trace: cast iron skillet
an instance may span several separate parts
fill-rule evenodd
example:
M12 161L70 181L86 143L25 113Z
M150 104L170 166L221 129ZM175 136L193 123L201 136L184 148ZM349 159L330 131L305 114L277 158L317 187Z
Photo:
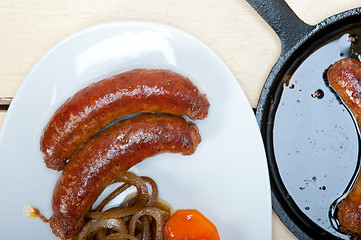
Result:
M361 44L358 37L361 41L361 8L350 10L331 17L314 26L308 25L298 18L295 14L283 0L246 0L272 28L278 35L282 44L281 56L273 68L266 81L257 106L256 115L262 134L267 154L271 183L273 208L285 225L300 239L348 239L353 238L338 231L335 204L346 195L352 186L353 182L357 176L359 168L360 142L359 129L348 109L344 106L327 84L325 77L325 72L330 65L341 58L347 57L358 58L361 53Z

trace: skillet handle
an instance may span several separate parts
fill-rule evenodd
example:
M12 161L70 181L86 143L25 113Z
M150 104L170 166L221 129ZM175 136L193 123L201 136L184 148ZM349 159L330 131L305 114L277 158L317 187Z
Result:
M282 51L281 55L285 54L295 46L298 42L304 38L309 34L315 29L315 27L307 24L298 17L284 0L246 0L268 24L276 33L280 39L282 44Z

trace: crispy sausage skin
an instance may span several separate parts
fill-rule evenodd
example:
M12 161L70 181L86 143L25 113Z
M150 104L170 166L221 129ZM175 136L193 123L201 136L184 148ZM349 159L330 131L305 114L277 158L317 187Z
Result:
M59 178L54 189L52 200L53 215L49 221L54 234L63 239L67 239L77 235L85 223L84 218L91 208L93 204L106 186L110 184L119 173L127 170L134 165L146 158L162 152L180 153L184 155L189 155L194 153L201 139L196 125L188 122L181 117L170 115L163 115L145 114L120 121L89 140L76 154L74 154Z
M102 80L87 87L79 91L65 102L55 113L47 125L44 129L40 142L40 148L44 155L44 159L47 167L59 171L63 169L66 164L66 160L70 158L79 148L82 145L96 133L115 120L123 116L139 112L158 113L166 113L176 115L186 115L193 120L198 119L203 119L208 115L209 103L205 95L187 78L170 70L158 69L134 69L115 76Z
M344 103L351 111L359 124L361 123L361 87L360 83L361 77L361 61L349 58L345 58L335 63L328 69L327 74L327 80L329 84L342 100Z
M361 62L357 60L346 58L335 63L327 70L327 80L329 84L351 111L360 127L361 125L361 82L360 84L361 76ZM337 217L339 221L341 230L347 233L361 234L361 177L358 177L351 191L338 205Z

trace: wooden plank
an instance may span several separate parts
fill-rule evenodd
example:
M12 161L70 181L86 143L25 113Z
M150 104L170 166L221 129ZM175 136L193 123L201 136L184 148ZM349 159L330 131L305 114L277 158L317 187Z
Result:
M273 229L272 235L272 239L277 240L297 240L297 239L282 222L274 211L272 211L272 231Z
M5 118L6 112L7 111L4 111L0 110L0 130L1 130L2 125Z
M4 97L0 96L0 106L6 106L10 105L11 101L12 101L13 97Z
M0 5L0 51L2 56L0 60L0 96L13 96L20 85L34 64L52 47L61 40L78 30L99 23L113 21L133 20L152 21L170 25L181 29L197 37L211 48L224 60L236 77L246 94L252 106L255 107L265 79L280 53L280 44L276 35L244 0L186 0L182 1L164 0L160 2L155 0L107 0L103 1L95 0L70 0L56 1L34 0L30 1L24 0L1 0ZM288 0L289 5L307 22L315 23L335 13L361 5L359 0L315 0Z

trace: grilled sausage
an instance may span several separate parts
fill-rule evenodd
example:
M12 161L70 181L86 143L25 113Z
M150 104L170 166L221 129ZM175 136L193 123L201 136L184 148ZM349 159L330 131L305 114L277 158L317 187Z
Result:
M196 125L188 122L181 117L170 115L160 115L146 114L121 121L108 128L91 139L74 155L64 169L55 186L52 199L53 216L49 220L50 226L55 234L63 239L67 239L76 235L83 226L85 222L84 218L91 208L93 204L106 186L110 184L119 173L127 170L134 165L146 158L162 152L182 153L184 155L190 155L195 151L201 139Z
M344 103L351 111L360 126L361 126L361 82L360 84L361 76L361 62L357 60L346 58L335 63L327 70L327 80L329 84L342 100ZM361 234L361 177L358 177L352 189L346 197L338 205L337 217L339 221L340 228L343 232Z
M179 74L169 70L157 69L136 69L102 80L87 87L79 91L62 105L55 113L47 125L44 129L40 142L40 148L44 155L44 159L47 167L59 171L63 169L66 164L66 160L70 158L79 148L83 144L95 134L113 121L126 115L140 112L157 113L166 113L176 115L186 115L192 119L202 119L206 117L208 113L209 103L204 94L187 78Z

